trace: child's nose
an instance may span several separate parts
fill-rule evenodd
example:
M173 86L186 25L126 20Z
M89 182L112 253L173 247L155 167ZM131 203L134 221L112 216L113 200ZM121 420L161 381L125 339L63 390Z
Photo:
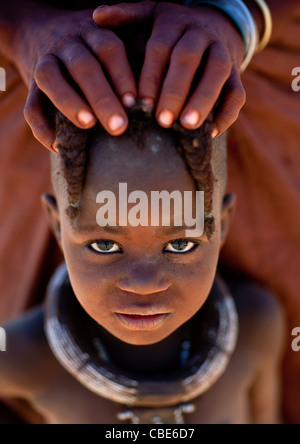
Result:
M143 267L136 267L129 273L125 276L120 279L119 284L119 288L124 291L138 294L143 295L159 293L165 291L169 288L171 284L169 280L164 276L162 274L158 268L149 266Z

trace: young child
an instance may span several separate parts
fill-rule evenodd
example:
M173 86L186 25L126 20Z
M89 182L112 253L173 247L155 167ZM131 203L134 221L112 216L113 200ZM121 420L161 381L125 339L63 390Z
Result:
M0 354L0 397L26 399L49 424L176 423L198 424L241 423L278 423L280 416L279 364L283 339L284 324L280 309L270 294L250 283L228 283L231 292L216 272L219 254L226 237L234 204L234 195L225 195L226 175L226 143L224 137L211 141L211 124L207 121L198 131L188 132L177 126L167 130L158 126L152 116L138 108L129 112L130 127L126 134L117 138L110 136L100 127L87 131L78 130L59 114L57 118L57 141L61 155L52 157L52 176L55 195L43 197L53 231L64 254L66 265L60 268L50 284L45 307L36 309L6 326L7 351ZM161 204L158 218L154 217L153 196L169 196L169 205ZM191 230L192 224L203 212L203 230ZM127 195L119 195L126 187Z

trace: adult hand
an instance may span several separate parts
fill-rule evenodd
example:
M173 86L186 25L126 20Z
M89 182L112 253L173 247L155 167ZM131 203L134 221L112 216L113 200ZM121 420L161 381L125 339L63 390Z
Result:
M194 129L200 127L221 95L221 101L214 118L215 129L213 135L222 134L237 118L240 110L245 102L245 92L240 79L240 67L244 57L244 45L240 34L226 16L214 9L206 6L186 7L171 3L155 2L147 0L139 3L110 6L100 6L94 11L93 18L98 25L112 29L152 21L153 25L152 34L147 44L145 58L139 84L139 96L147 104L156 109L156 115L160 124L165 127L170 127L179 117L183 126L189 129Z
M25 117L32 130L35 137L49 149L55 151L53 129L49 121L49 107L50 101L71 121L79 127L87 129L93 126L98 119L111 135L118 135L124 132L128 125L127 117L124 107L132 105L137 95L136 84L126 53L123 43L112 30L99 28L92 19L92 10L71 12L49 9L44 6L39 11L35 11L22 21L14 39L14 61L29 89L28 99L25 108Z

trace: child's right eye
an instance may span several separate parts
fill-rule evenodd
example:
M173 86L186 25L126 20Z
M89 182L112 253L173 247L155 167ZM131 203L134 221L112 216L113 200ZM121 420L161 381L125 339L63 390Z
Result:
M105 254L120 252L122 252L122 248L116 243L112 241L107 241L103 240L105 241L99 241L91 243L89 246L91 249L98 253Z
M181 254L187 253L193 250L198 243L197 242L193 242L185 239L179 239L168 243L164 251L169 252Z

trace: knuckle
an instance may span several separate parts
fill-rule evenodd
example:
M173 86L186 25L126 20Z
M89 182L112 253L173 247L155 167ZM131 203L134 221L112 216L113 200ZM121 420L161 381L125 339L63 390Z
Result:
M228 103L226 107L223 112L223 118L224 125L225 127L225 122L227 126L230 126L237 118L239 113L235 106L229 103Z
M221 73L225 76L229 77L230 74L232 69L232 63L228 55L224 52L216 54L215 54L211 57L211 61L212 65L213 66L215 71L217 71Z
M88 19L83 22L80 21L78 24L78 31L77 31L80 38L84 40L88 37L89 34L92 34L96 32L99 28L98 26L90 16Z
M105 94L104 91L101 93L99 93L93 97L93 107L94 107L99 110L107 112L111 109L113 102L112 98L110 94Z
M175 48L171 57L171 62L175 61L173 60L178 60L180 64L188 66L194 66L195 64L199 64L201 59L200 56L199 52L191 50L191 48L179 47L181 48Z
M169 103L173 103L175 104L179 102L181 102L182 99L181 90L177 88L167 87L169 88L164 89L163 94L164 92L164 100Z
M24 116L26 121L30 127L34 135L37 139L41 138L44 133L44 125L43 125L41 120L35 112L32 106L30 105L25 105L24 112Z
M212 26L212 25L206 22L196 23L195 21L191 27L191 29L195 32L196 32L204 38L206 38L208 42L213 43L217 41L217 35L215 30Z
M154 40L155 41L150 41L147 46L147 50L153 55L156 57L160 58L164 58L169 56L171 53L171 49L169 45L165 42L164 41Z
M197 96L198 102L199 104L204 103L211 103L213 106L213 104L215 93L214 89L209 88L205 88L201 87L200 91L198 93L198 98Z
M239 85L234 88L232 95L232 100L234 100L236 104L241 106L242 107L246 102L246 92L242 85Z
M34 136L38 141L42 141L45 137L45 133L44 126L40 125L39 126L35 125L36 126L31 126L32 132Z
M150 94L149 90L155 90L155 91L159 88L160 88L161 83L161 79L159 75L153 72L148 74L143 79L143 81L144 85L146 85L148 90L148 95Z
M223 112L223 116L224 120L229 121L227 122L233 123L238 117L240 111L243 105L243 101L242 103L235 95L231 95L229 99L228 100Z
M115 55L119 55L123 50L124 49L124 45L119 39L115 39L111 37L107 37L100 40L94 44L93 49L96 53L101 55L103 58L110 57Z
M74 99L74 96L67 94L62 90L58 91L56 96L55 97L55 103L56 107L60 109L62 112L65 111L65 113L71 114L76 114L77 108L78 110L78 105Z
M181 13L176 16L176 21L177 25L179 25L185 27L189 25L191 21L191 19L189 15L185 13Z
M235 85L230 91L227 98L226 109L229 114L234 115L238 114L241 109L245 103L246 101L246 93L242 85L240 83L239 85Z
M52 68L53 58L49 56L44 56L46 57L41 58L36 67L34 73L34 77L38 85L44 84L48 82L52 76L51 71L52 73Z
M85 66L86 62L86 61L79 52L80 51L73 51L68 54L68 55L65 62L69 69L73 69L77 71L79 69Z
M32 103L26 102L23 113L26 121L30 126L31 122L35 119L34 115L35 117L34 107L30 104Z

